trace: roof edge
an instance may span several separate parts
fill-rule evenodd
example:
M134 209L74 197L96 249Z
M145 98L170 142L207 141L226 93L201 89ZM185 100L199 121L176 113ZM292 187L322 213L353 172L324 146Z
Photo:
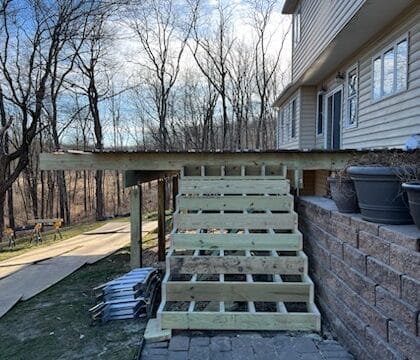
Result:
M301 84L296 82L294 83L290 83L287 85L276 99L272 105L272 107L279 108L283 105L283 103L287 101L290 97L301 85Z
M289 14L289 15L294 13L299 3L299 0L285 0L282 10L282 14Z

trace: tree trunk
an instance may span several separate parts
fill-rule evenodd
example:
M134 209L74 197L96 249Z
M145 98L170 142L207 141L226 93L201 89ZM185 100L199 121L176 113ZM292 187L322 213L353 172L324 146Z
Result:
M4 206L6 198L5 193L0 193L0 242L2 242L3 238L3 230L5 226L4 215L5 217L4 210Z
M13 199L13 185L8 191L7 197L8 207L8 217L9 227L13 229L15 229L15 220L14 216ZM0 227L1 230L3 228L1 227Z
M96 173L95 177L96 181L96 220L101 220L103 219L105 214L104 203L103 181L103 171L101 170L97 170Z

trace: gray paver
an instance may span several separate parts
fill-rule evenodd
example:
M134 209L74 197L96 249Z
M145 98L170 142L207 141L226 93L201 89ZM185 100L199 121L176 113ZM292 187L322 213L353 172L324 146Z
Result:
M219 352L221 351L217 351L215 352L211 352L210 354L211 360L232 360L232 353L231 351L227 351Z
M257 339L252 340L252 346L254 350L256 359L267 360L271 360L277 357L277 353L274 345L273 338L261 338Z
M189 360L209 360L210 358L210 350L208 346L192 346L192 340L191 342L190 349L188 354L189 356Z
M324 358L318 353L301 353L300 356L300 360L323 360Z
M143 350L141 360L161 360L165 359L178 360L269 360L277 359L284 360L350 360L355 359L336 340L323 340L318 336L279 334L270 336L258 334L249 334L205 336L201 334L183 333L174 337L168 342L146 344Z
M201 336L197 337L192 337L190 341L190 348L192 348L196 346L208 346L210 342L210 338L206 336Z
M167 355L163 356L165 355L142 355L141 360L166 360L168 359Z
M170 351L187 351L189 350L190 338L189 336L188 336L179 335L175 336L170 340L169 347L168 347Z
M232 360L252 360L256 359L256 357L253 350L251 346L249 346L235 347L232 343Z
M169 353L168 360L188 360L188 352L186 351L169 351Z
M213 352L226 352L231 350L232 349L231 344L231 338L227 336L216 336L211 338L210 349Z
M168 346L168 341L162 341L164 342L147 343L145 346L145 348L167 348Z
M144 354L147 355L166 355L168 354L168 350L164 348L148 348L150 349L145 348L143 351Z
M335 351L321 352L325 359L331 360L334 359L353 359L353 358L348 352L343 349L344 350L339 351Z
M301 353L315 353L319 351L313 340L309 338L305 337L295 337L297 338L292 338L291 343L296 352Z

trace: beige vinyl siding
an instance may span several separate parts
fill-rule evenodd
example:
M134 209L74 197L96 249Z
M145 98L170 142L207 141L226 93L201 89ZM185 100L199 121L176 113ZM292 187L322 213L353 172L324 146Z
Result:
M300 95L300 89L294 93L281 107L278 114L278 120L279 124L278 131L283 133L281 133L279 135L278 149L299 149L300 125L301 100ZM281 112L296 98L296 120L295 137L292 139L290 135L291 131L291 125L289 122L289 126L287 129L286 127L282 129L280 125L281 117Z
M359 85L358 98L358 114L356 127L347 129L342 126L345 120L346 112L345 91L343 95L343 108L341 130L341 148L365 148L402 147L409 136L415 133L420 133L420 5L417 5L395 22L389 25L381 35L373 39L343 65L333 71L331 76L325 79L322 83L328 92L337 86L336 72L344 73L354 65L358 66ZM406 90L375 102L372 98L372 60L374 56L392 44L398 39L408 34L408 77L407 90ZM324 136L317 136L315 147L324 148Z
M292 56L292 81L300 77L309 65L319 56L322 51L354 15L366 0L333 0L301 0L301 40L297 46L293 49Z
M316 112L317 106L316 102L317 96L316 87L312 86L302 87L301 90L300 125L300 149L313 149L315 146L316 124Z
M343 129L343 148L378 147L401 147L409 136L415 133L420 133L420 5L416 11L394 29L387 35L377 41L374 46L360 56L359 65L359 102L358 125L355 129ZM405 34L408 34L408 79L407 90L375 102L372 98L372 58L377 53Z

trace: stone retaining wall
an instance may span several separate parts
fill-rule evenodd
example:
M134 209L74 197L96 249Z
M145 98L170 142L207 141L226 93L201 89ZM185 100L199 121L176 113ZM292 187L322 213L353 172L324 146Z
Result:
M304 235L304 250L309 258L310 275L315 283L316 300L324 316L323 321L327 320L332 326L340 340L360 359L418 359L420 355L420 318L419 314L420 302L420 233L414 225L390 226L367 222L361 219L360 214L340 214L331 200L319 197L302 197L297 200L297 209L299 216L299 227Z

